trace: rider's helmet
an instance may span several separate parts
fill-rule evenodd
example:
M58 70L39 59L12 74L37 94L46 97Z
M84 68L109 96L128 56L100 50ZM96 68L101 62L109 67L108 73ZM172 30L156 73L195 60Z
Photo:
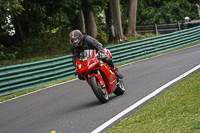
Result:
M78 47L82 40L83 36L80 30L74 30L70 33L69 38L70 42L72 46Z
M185 17L185 21L187 22L191 19L189 17Z

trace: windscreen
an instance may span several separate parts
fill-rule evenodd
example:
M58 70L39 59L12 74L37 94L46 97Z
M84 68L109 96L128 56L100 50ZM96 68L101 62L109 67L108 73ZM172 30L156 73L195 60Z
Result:
M80 53L79 60L81 61L85 61L86 60L92 55L93 51L94 50L84 50Z

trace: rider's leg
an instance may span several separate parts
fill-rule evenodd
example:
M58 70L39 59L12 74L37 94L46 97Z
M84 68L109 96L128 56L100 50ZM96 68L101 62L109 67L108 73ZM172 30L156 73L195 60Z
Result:
M113 72L114 70L115 75L119 78L122 79L124 77L121 73L118 68L116 68L112 60L108 57L107 57L103 59L103 62L106 62L111 68Z

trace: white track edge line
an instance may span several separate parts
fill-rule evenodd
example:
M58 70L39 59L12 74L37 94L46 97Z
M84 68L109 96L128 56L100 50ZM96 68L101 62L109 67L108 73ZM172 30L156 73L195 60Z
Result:
M173 84L174 83L180 80L193 72L199 69L200 69L200 64L190 70L186 72L178 77L167 83L154 91L142 99L132 105L112 118L97 128L93 131L90 133L98 133L103 130L111 124L123 116L137 107L146 101L155 96L166 88Z

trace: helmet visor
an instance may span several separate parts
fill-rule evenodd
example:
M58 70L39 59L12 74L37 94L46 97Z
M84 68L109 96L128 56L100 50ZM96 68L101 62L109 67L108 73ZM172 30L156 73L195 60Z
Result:
M78 43L79 42L79 38L77 38L73 40L73 43Z
M77 38L70 39L71 44L76 47L78 47L80 42L80 38L79 37L75 37Z

